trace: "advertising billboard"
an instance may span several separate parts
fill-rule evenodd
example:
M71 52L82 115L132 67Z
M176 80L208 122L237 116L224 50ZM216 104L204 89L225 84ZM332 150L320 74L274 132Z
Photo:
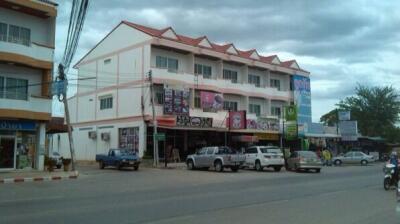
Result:
M188 89L182 90L164 89L164 114L179 115L189 115L189 107L190 93Z
M310 79L307 77L302 76L298 75L293 75L294 100L297 107L297 120L299 124L311 123L312 122L311 113L311 98Z
M246 111L230 111L229 114L229 124L228 124L230 129L246 129L247 120L246 119Z
M222 94L218 93L209 92L205 91L201 91L200 94L201 102L201 106L205 112L216 112L222 109L223 105L223 98Z
M350 120L350 111L338 111L338 115L339 121L346 121Z

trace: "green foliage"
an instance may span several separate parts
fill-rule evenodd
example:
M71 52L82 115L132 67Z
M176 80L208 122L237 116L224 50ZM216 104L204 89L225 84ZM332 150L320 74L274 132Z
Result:
M321 122L330 125L337 123L336 115L337 117L336 109L340 110L349 110L351 113L351 120L358 120L358 128L362 135L369 136L380 136L390 141L400 141L400 129L394 125L399 121L400 106L399 95L395 89L391 86L381 87L370 87L358 85L355 90L355 95L344 99L337 104L337 108L321 117Z

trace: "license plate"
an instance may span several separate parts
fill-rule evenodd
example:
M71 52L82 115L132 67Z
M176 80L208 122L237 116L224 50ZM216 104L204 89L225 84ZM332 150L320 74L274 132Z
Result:
M130 161L129 164L132 165L135 163L132 161Z

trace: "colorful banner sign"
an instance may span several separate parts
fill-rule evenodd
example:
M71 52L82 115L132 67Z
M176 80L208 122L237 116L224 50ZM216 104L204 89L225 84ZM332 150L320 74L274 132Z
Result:
M209 92L203 91L200 92L201 103L201 107L202 107L204 112L216 112L222 109L223 105L223 98L222 94L218 93Z
M212 128L213 119L212 118L200 117L192 117L183 115L179 115L176 119L176 125L178 126L185 127L189 127L208 128Z
M228 123L229 127L227 128L232 129L246 129L246 111L230 111L229 114L229 121Z
M257 120L253 119L247 119L246 126L247 129L268 130L271 131L279 131L279 121L278 119L270 118L258 118Z
M182 90L164 89L164 114L183 115L189 115L189 104L190 94L189 90Z
M297 121L297 107L294 105L288 105L290 106L285 106L285 117L286 121Z
M297 107L297 120L299 124L311 123L312 122L311 113L311 98L310 79L307 77L302 76L298 75L294 75L293 78L294 94L294 98L295 104Z

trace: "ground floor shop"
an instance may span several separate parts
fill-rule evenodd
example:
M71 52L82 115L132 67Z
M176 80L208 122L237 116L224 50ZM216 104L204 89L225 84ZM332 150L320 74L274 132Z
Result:
M37 121L17 120L0 120L0 170L27 169L34 169L43 170L44 164L45 134L45 130L46 124Z

